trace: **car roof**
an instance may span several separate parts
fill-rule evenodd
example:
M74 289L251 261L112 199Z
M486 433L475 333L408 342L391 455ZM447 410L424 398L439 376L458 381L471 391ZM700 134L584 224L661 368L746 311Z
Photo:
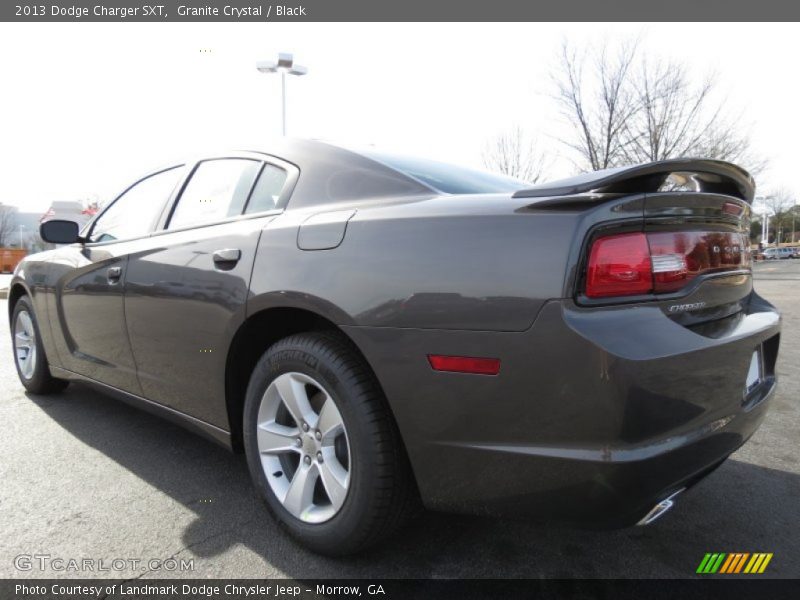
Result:
M416 196L437 194L436 190L413 178L359 153L326 142L285 138L264 143L264 150L252 151L255 155L270 156L289 162L299 168L301 175L289 201L292 208L354 200Z

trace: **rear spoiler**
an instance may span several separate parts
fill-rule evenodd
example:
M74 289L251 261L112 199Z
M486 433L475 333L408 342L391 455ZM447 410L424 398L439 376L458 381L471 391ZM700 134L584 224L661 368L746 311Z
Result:
M513 194L513 198L531 198L569 196L591 192L598 193L620 193L624 194L649 193L660 191L669 191L669 187L662 189L669 178L671 184L690 188L694 191L723 194L735 197L751 204L755 193L755 183L752 176L745 170L734 164L718 160L681 158L590 172L566 179L537 185L527 189L520 190Z

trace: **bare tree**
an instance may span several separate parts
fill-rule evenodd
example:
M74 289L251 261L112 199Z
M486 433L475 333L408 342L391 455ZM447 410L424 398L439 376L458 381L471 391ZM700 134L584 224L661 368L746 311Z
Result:
M15 226L15 211L12 207L0 205L0 247L4 247L8 245L10 238Z
M728 119L720 122L709 130L701 146L697 149L696 156L707 157L738 163L749 171L752 175L756 176L764 172L768 165L767 159L753 152L749 131L746 127L740 124L733 124L732 120Z
M789 222L786 227L787 231L790 231L789 241L793 243L800 241L800 218L800 204L796 204L788 211L787 220Z
M599 170L614 166L623 160L624 152L626 124L637 110L636 98L629 86L631 66L637 54L637 43L625 43L614 51L605 43L597 50L596 57L592 60L587 59L586 53L579 53L565 41L561 48L557 70L551 74L556 89L554 97L562 114L574 128L573 136L563 141L578 154L581 162L592 170Z
M714 79L710 76L693 86L683 65L676 62L664 62L652 60L645 56L639 62L628 83L636 100L637 109L625 126L625 136L631 143L625 147L625 157L636 162L661 160L674 156L685 156L693 153L702 143L708 132L714 127L719 116L718 109L706 117L702 112L714 86Z
M515 126L510 130L497 136L486 143L482 153L482 160L485 167L531 183L536 183L543 179L549 163L532 138L525 134L521 127Z
M675 61L663 61L642 55L632 73L630 84L637 108L625 128L626 142L623 146L626 161L635 163L662 160L675 157L698 156L742 163L752 172L763 170L764 162L753 157L750 151L749 131L742 129L738 119L733 119L725 114L725 98L715 98L715 91L718 87L715 75L710 74L695 82L685 64ZM736 127L730 124L736 120Z
M795 195L788 188L779 188L763 196L763 205L768 211L771 226L775 233L774 239L778 242L784 241L788 233L792 230L794 211L797 204Z
M754 173L764 169L765 161L754 156L750 150L749 132L741 127L740 121L726 111L726 101L717 94L718 86L713 74L695 81L687 64L677 61L665 61L643 52L637 43L628 41L611 48L606 42L600 48L589 46L587 50L597 57L592 61L563 45L558 70L553 76L556 83L555 99L562 113L575 128L575 135L562 141L577 152L583 166L595 170L613 166L691 156L735 161Z

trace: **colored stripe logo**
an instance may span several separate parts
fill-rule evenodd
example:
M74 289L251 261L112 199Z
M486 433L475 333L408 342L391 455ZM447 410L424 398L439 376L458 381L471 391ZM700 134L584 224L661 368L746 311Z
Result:
M757 574L764 573L767 566L773 557L773 553L706 553L696 571L699 574L737 574L741 573L750 574Z

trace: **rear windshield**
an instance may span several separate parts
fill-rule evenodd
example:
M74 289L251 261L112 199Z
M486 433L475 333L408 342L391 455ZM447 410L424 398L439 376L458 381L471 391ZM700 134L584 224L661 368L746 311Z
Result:
M412 177L440 192L451 194L466 194L511 192L529 187L530 184L508 176L462 167L425 159L372 152L363 152L364 155L408 176Z

